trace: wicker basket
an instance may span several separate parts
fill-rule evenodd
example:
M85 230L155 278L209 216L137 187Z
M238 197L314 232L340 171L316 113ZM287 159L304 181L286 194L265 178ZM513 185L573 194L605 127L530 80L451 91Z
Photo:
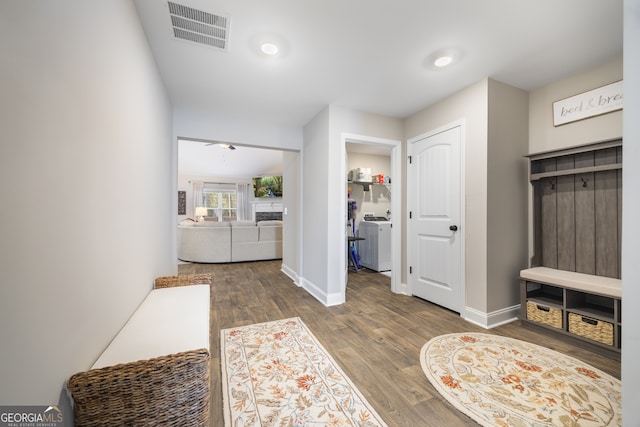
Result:
M210 357L207 349L197 350L82 372L74 375L69 379L67 387L73 398L74 404L75 426L85 426L209 426L210 408Z
M614 345L614 325L611 323L581 315L573 313L568 313L568 331L577 335L608 345Z
M155 288L164 288L180 286L185 286L201 284L205 284L212 285L212 278L211 274L206 274L198 274L175 276L159 277L155 279Z
M563 327L563 313L561 309L545 306L531 301L527 301L527 319L536 322L544 324L555 328L562 329Z

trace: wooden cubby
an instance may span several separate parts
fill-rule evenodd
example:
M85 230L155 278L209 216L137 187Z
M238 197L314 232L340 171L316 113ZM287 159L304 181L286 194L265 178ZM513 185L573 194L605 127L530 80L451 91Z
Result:
M530 178L533 188L534 247L536 251L531 266L540 266L607 277L620 278L621 260L622 164L622 140L616 140L559 151L530 155Z
M530 266L589 275L595 281L621 278L622 140L613 140L561 150L530 155L530 180L533 192L533 237L534 255ZM621 298L614 294L600 293L562 284L562 279L555 283L551 275L544 281L521 279L521 320L563 333L600 347L619 352L621 347ZM553 325L544 318L544 312L537 312L534 321L527 317L527 303L535 303L538 310L562 311L562 326ZM575 327L577 321L585 322L588 329L591 325L612 331L612 340L596 338Z

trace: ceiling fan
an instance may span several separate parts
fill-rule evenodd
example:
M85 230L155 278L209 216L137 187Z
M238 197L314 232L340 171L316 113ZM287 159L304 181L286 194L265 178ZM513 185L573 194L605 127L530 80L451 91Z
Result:
M208 146L215 145L217 145L224 149L233 150L234 150L237 148L231 144L223 142L211 142L209 143L204 144Z

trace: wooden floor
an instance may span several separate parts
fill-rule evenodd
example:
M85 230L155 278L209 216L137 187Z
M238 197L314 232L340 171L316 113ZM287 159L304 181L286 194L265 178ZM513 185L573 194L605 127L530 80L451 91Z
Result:
M224 426L222 390L220 375L220 329L292 317L300 317L389 426L460 426L477 424L449 404L430 384L420 367L419 356L421 348L430 338L442 334L460 332L481 332L503 335L543 345L582 360L620 379L620 359L606 357L578 347L565 336L557 336L535 327L524 327L517 321L488 331L462 319L458 314L417 298L390 293L390 278L368 270L350 274L345 304L333 307L325 307L280 271L281 261L268 261L230 264L184 264L179 266L179 274L209 273L213 275L213 296L211 346L212 368L212 427Z

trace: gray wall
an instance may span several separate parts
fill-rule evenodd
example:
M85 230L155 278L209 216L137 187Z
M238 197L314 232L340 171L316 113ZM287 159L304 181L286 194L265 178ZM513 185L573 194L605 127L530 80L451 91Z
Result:
M619 111L556 127L553 126L552 104L556 101L623 79L622 71L623 61L621 55L609 62L581 73L562 80L557 81L549 85L530 92L529 141L529 147L530 153L537 153L620 137L622 130L622 111Z
M461 119L465 120L464 151L465 162L464 170L465 206L464 218L465 272L465 305L480 312L486 312L487 297L486 295L487 283L487 183L488 103L488 78L477 83L416 114L405 120L404 131L405 139L409 139ZM406 236L406 229L402 232Z
M56 404L65 381L73 373L88 369L152 288L154 277L176 273L171 236L175 224L172 219L172 177L171 108L132 2L107 0L87 2L62 0L53 2L0 2L0 125L2 140L0 147L0 237L0 405Z
M491 79L485 79L475 84L405 120L405 137L408 139L461 119L465 121L464 180L464 244L465 312L461 314L471 321L488 326L512 319L515 314L514 308L518 303L518 270L526 266L526 223L527 219L526 188L526 164L523 159L527 149L528 96L526 92Z
M513 87L490 79L489 84L488 132L487 181L487 264L487 313L500 311L519 304L519 271L527 266L527 228L528 208L527 204L528 162L524 157L528 149L528 92Z

